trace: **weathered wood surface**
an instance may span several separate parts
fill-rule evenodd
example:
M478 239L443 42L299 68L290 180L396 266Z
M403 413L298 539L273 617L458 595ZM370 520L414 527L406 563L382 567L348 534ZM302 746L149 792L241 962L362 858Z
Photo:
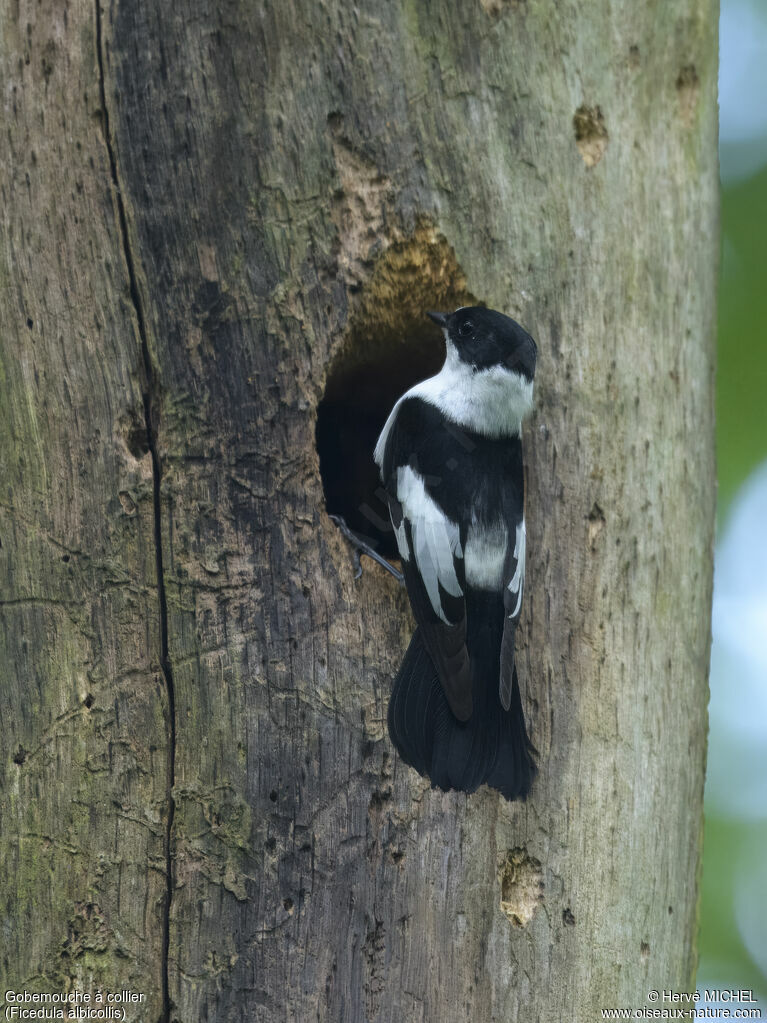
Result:
M16 2L3 13L3 85L0 496L2 829L0 853L3 988L78 986L146 992L134 1020L591 1020L602 1006L642 1006L649 987L684 987L692 975L705 742L713 506L713 342L716 236L716 8L714 2L551 4L520 0L260 4ZM527 431L529 553L520 670L542 771L530 803L512 807L485 790L472 797L434 792L393 756L385 730L386 694L411 629L405 594L377 568L355 581L348 552L325 514L314 424L330 366L379 365L421 326L421 312L472 295L517 317L540 342L536 413Z

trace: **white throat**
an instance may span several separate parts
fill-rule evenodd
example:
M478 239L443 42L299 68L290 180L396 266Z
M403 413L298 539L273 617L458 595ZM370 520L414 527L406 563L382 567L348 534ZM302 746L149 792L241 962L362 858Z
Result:
M516 436L520 434L522 420L532 407L533 383L520 374L502 366L476 370L461 360L453 343L447 338L446 343L447 353L445 363L438 374L417 385L408 392L408 396L418 396L439 408L449 420L489 437Z

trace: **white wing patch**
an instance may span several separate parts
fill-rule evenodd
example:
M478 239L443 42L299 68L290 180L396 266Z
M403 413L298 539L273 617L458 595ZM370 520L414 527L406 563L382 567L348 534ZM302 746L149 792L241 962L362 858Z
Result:
M374 461L378 466L383 480L383 464L387 442L398 413L400 405L408 393L398 399L388 417L376 444L374 451Z
M455 572L454 558L463 556L460 542L459 527L449 519L426 491L422 477L409 466L400 466L397 470L397 497L403 509L402 545L398 529L397 539L401 554L407 559L402 547L407 548L404 535L404 519L408 520L411 528L413 555L433 609L441 620L450 624L442 608L439 593L439 586L452 596L459 597L463 594Z
M526 542L526 527L524 517L516 528L515 548L513 553L516 560L516 565L514 573L508 585L508 589L516 599L516 606L508 618L516 618L519 614L524 586Z
M409 561L410 554L407 541L404 515L400 523L399 527L394 527L394 531L398 549L401 557L403 561Z

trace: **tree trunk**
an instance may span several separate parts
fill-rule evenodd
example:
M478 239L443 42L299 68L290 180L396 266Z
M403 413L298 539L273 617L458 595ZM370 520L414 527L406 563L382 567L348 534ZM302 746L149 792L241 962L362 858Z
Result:
M650 988L687 988L693 977L705 746L713 517L713 333L717 234L715 2L548 4L511 0L210 4L19 0L6 11L1 45L6 124L2 145L2 426L0 697L2 990L136 991L128 1020L588 1021L603 1007L644 1007ZM404 590L369 561L361 579L327 509L391 549L370 460L371 440L397 394L439 362L439 341L422 313L478 299L519 319L539 342L536 411L526 431L528 566L518 667L541 772L528 804L509 804L485 788L473 796L435 791L393 755L384 723L390 684L413 628Z

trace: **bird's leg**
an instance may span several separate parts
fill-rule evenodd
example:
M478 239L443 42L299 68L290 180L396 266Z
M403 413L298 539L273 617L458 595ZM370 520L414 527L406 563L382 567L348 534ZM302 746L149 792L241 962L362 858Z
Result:
M404 575L379 554L365 541L348 527L344 519L340 516L330 514L330 519L335 523L346 540L351 544L354 553L355 579L362 576L361 555L365 554L391 573L400 584L404 583Z

